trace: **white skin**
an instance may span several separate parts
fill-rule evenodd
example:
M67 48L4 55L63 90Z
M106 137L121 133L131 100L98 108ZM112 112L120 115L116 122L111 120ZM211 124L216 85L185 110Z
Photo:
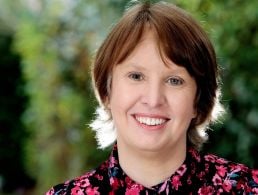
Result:
M118 152L120 165L126 174L135 181L147 187L155 185L169 178L182 164L185 159L186 153L187 130L192 119L196 116L196 112L194 108L194 103L197 87L194 78L190 76L186 69L177 65L171 61L167 59L166 65L162 60L153 34L150 30L145 32L140 42L131 54L120 64L114 67L112 74L112 82L110 96L108 102L108 106L111 112L117 132L117 138Z

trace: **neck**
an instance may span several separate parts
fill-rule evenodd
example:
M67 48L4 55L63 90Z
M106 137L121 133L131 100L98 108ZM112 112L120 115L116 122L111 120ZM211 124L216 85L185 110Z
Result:
M121 145L118 141L117 143L118 147L118 151L119 161L120 165L123 170L130 178L146 187L150 187L158 184L164 181L170 177L183 163L185 159L186 155L186 145L180 146L177 145L173 148L165 149L162 152L158 151L143 151L135 149L131 149L130 147Z

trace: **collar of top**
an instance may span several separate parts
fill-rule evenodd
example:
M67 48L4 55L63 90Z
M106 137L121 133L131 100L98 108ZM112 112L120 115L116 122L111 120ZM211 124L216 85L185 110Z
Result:
M108 163L108 170L109 180L113 190L117 190L120 188L126 188L126 192L136 193L146 189L160 193L165 192L177 191L182 185L182 181L186 181L190 184L193 179L190 175L195 175L196 170L201 159L198 151L193 148L192 147L188 148L186 158L182 165L167 179L161 183L151 187L152 188L147 188L140 184L134 181L128 176L126 174L122 169L119 164L117 148L117 144L115 144L112 152L109 158Z

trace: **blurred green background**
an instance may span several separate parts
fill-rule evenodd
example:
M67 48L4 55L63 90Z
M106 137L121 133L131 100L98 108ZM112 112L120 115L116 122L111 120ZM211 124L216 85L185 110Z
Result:
M96 50L112 25L118 20L128 2L124 0L11 0L0 0L0 134L0 194L43 194L53 185L82 174L95 166L108 156L109 150L103 151L97 150L94 135L87 125L94 118L94 108L97 104L92 91L89 74L92 59ZM218 60L222 68L223 102L228 112L222 123L213 127L214 131L210 131L210 140L204 147L205 151L212 152L231 160L244 163L251 167L258 167L258 30L258 0L245 1L239 0L174 0L173 2L191 12L206 30L215 46L218 56Z

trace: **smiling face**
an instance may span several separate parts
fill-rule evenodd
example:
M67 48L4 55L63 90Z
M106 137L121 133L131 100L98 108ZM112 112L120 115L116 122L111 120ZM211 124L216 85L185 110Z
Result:
M138 45L130 55L120 64L114 67L112 74L112 81L110 94L108 104L117 132L117 141L118 147L149 151L158 151L174 149L182 149L186 147L187 130L191 121L195 116L194 102L197 88L195 81L189 74L185 68L179 66L168 60L166 65L160 55L153 33L147 32L143 37Z

